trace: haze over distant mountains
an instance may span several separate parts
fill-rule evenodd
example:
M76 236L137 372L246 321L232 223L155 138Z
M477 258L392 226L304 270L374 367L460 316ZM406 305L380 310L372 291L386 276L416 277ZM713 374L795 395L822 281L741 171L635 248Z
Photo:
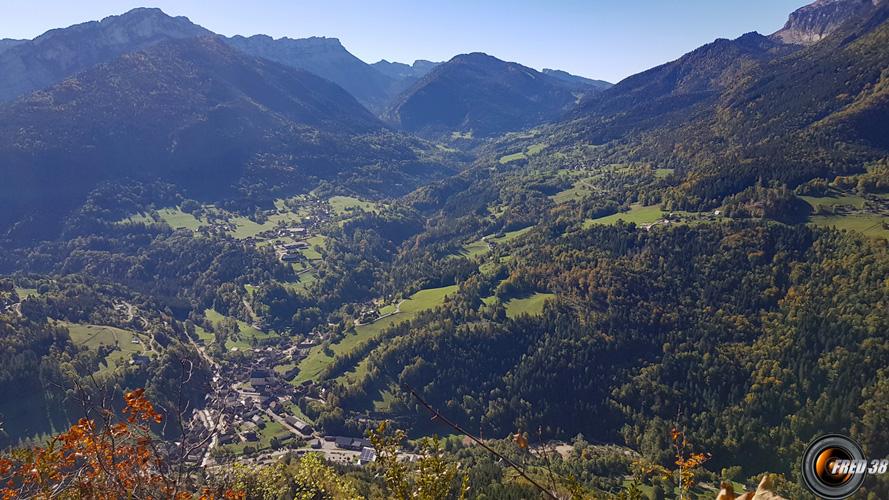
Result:
M103 62L107 62L124 53L139 50L165 40L210 35L209 31L192 23L186 17L170 17L155 9L140 8L118 16L111 16L99 21L88 22L65 28L51 30L32 40L12 42L0 55L0 100L9 100L35 90L44 88L78 72Z
M294 39L286 38L276 39L263 35L255 35L248 38L237 36L225 39L230 45L249 54L268 59L293 67L304 69L336 83L351 93L357 99L373 110L381 110L393 95L399 91L398 78L381 73L346 50L337 38L314 37L305 39Z
M433 137L447 132L469 133L482 137L525 128L557 118L565 113L573 106L584 91L578 92L578 82L550 76L519 64L506 62L482 53L472 53L458 56L438 66L403 93L393 104L383 117L406 130ZM585 89L589 92L599 91L597 87L590 85Z
M555 123L555 138L596 144L633 139L633 155L707 170L688 182L706 199L727 195L757 177L795 181L834 166L872 157L886 142L867 125L884 119L886 108L879 71L889 65L882 45L886 4L822 0L793 14L783 35L747 34L734 40L718 39L675 60L628 78L614 85L548 69L541 72L482 53L461 54L444 63L417 61L411 65L386 61L368 64L348 52L336 38L220 37L182 17L171 17L156 9L138 9L102 20L51 31L31 41L3 40L0 44L0 99L0 153L6 222L51 199L74 203L99 181L130 176L157 177L181 182L185 188L221 192L237 184L243 190L252 168L263 164L262 175L306 185L373 164L415 162L431 157L412 134L441 142L469 141L474 145L503 134ZM776 171L769 162L773 148L792 153L777 137L794 135L817 159L785 158L799 168ZM848 148L830 150L818 142L828 128L849 141ZM405 189L414 184L403 170L389 188ZM814 40L828 32L836 34L808 47L784 40ZM427 170L411 172L414 179L433 177L441 172ZM212 183L190 183L212 171ZM23 200L25 185L40 185ZM781 88L800 88L791 95L783 95Z
M416 158L404 140L386 133L384 125L341 87L314 74L243 53L214 36L164 41L142 51L128 53L8 104L0 106L0 208L0 226L23 217L47 228L60 221L59 213L69 209L102 182L129 179L144 181L159 179L171 182L197 196L219 197L233 194L233 187L266 182L294 187L311 186L315 179L331 179L343 172L385 160L393 168L401 161Z
M216 35L184 17L172 17L155 8L137 8L124 14L111 16L104 19L52 30L32 40L0 40L0 101L9 100L56 83L67 77L100 63L107 62L124 53L140 50L165 40ZM372 111L383 112L395 97L433 69L437 63L417 60L413 65L384 61L370 65L354 56L335 38L315 37L300 39L284 38L276 39L264 35L219 37L240 51L314 73L341 86Z

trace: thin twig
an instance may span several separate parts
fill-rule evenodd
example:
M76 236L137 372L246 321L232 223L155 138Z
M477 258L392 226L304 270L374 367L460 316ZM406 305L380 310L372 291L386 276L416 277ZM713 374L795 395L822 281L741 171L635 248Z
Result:
M542 432L542 427L538 427L538 437L540 440L543 452L543 454L551 485L555 491L556 485L555 480L550 461L547 451L547 445L545 441L544 443Z
M467 437L506 463L520 475L548 497L554 500L559 500L557 496L529 476L516 464L511 460L490 447L477 437L464 429L443 415L435 409L427 402L410 386L405 383L402 383L405 389L429 412L433 415L433 420L437 420L441 422Z

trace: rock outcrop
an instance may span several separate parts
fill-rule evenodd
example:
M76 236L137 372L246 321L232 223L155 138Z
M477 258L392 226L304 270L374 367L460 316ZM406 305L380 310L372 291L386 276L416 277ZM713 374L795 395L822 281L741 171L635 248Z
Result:
M793 12L784 27L772 35L772 38L789 44L808 45L821 41L851 19L863 17L873 12L875 8L887 0L819 0Z

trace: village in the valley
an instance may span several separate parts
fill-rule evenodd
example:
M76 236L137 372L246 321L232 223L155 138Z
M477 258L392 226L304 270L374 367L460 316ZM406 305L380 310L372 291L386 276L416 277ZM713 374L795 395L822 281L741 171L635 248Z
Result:
M303 335L277 336L273 345L256 345L249 348L231 347L230 351L248 351L225 362L225 367L208 353L205 339L193 340L195 347L213 369L212 388L202 409L193 411L187 441L184 445L188 452L187 461L209 467L236 461L255 463L271 462L285 454L322 453L328 461L361 466L376 459L376 454L366 436L325 435L313 426L299 409L299 401L325 405L325 389L310 379L296 383L297 365L317 346L333 337L331 332L312 331ZM320 257L311 241L319 241L323 227L337 217L348 216L355 208L348 198L344 204L341 197L339 204L318 200L304 201L297 207L280 207L263 215L277 219L273 228L259 231L242 238L245 243L260 246L272 245L280 262L293 266L298 275L313 273L312 261ZM364 304L355 320L359 324L375 321L380 315L374 304ZM200 227L199 231L237 230L224 220L211 220L212 225ZM263 329L256 320L249 328ZM412 455L405 453L403 458L412 459Z

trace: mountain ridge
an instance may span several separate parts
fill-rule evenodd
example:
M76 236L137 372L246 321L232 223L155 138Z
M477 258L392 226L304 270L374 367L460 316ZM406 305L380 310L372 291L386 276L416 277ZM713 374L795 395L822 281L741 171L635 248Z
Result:
M541 73L561 80L570 84L580 90L589 87L599 91L608 89L614 85L612 83L602 80L597 80L571 74L563 70L544 68L542 68Z
M448 134L452 132L470 133L483 137L530 127L558 118L575 104L577 98L568 84L517 63L504 61L483 53L476 52L458 55L437 67L401 94L384 114L384 118L406 130L424 135Z
M142 51L126 53L111 62L98 65L49 88L0 106L0 172L7 181L0 187L5 225L53 199L54 210L70 208L100 181L125 178L174 180L185 189L201 193L227 192L238 179L251 172L252 182L272 178L295 186L311 177L330 177L340 171L371 161L372 149L358 142L348 145L355 135L384 131L384 125L342 88L316 75L242 53L212 36L197 38L165 41Z
M885 3L885 0L818 0L812 3L802 7L790 14L786 23L780 30L772 34L771 38L787 43L802 45L810 45L822 40L851 20L863 18L873 13L878 6Z
M262 57L293 67L309 71L340 85L370 109L380 111L393 94L398 82L388 76L381 73L349 52L337 38L315 37L296 39L287 37L275 39L266 35L255 35L248 37L238 35L230 38L225 38L226 43L251 55Z
M759 180L783 182L792 187L815 177L832 177L861 171L865 162L887 155L889 143L877 132L889 125L889 108L885 78L880 69L888 66L889 6L884 4L869 17L849 23L810 47L784 43L752 33L730 42L720 40L698 49L673 62L630 77L587 101L572 115L575 121L562 124L563 141L580 140L603 145L619 139L632 144L632 158L679 169L684 180L677 188L674 207L713 207L725 196L741 191Z
M120 15L109 16L99 21L91 21L64 28L50 30L32 40L22 41L0 52L0 101L9 100L32 91L47 87L62 80L66 77L100 63L108 61L124 53L142 49L163 40L208 35L212 33L182 16L172 17L155 8L137 8Z

